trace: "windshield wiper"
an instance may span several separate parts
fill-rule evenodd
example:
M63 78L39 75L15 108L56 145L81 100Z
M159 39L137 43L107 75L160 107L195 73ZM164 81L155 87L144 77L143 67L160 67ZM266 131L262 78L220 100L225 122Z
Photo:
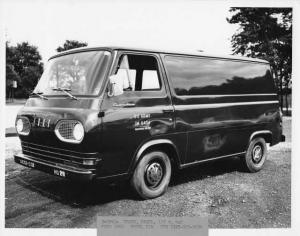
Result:
M36 95L45 100L48 100L48 98L42 95L44 93L42 92L33 92L29 94L32 95Z
M70 93L68 92L72 90L71 89L58 87L56 88L52 88L53 91L61 91L68 95L69 97L73 99L78 100L78 98L77 98L73 95Z

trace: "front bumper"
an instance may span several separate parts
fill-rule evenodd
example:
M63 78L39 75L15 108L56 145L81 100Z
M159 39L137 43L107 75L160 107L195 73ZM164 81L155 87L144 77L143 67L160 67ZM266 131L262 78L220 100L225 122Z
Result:
M81 168L71 166L67 166L67 165L37 160L21 153L20 154L14 155L14 158L15 162L24 166L42 171L59 177L71 179L83 181L89 181L93 179L96 175L93 171Z

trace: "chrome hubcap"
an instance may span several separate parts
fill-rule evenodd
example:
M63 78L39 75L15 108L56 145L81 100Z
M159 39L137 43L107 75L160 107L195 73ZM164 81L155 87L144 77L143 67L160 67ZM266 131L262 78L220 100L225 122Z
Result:
M146 177L148 184L152 187L156 187L160 182L163 176L163 169L160 163L156 162L155 162L151 164L146 168Z
M254 147L252 153L252 157L254 162L257 163L261 160L263 154L262 147L259 145L258 145Z

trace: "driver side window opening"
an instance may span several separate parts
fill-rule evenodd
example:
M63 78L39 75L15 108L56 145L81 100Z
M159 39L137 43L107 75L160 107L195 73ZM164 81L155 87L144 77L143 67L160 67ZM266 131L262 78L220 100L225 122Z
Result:
M160 80L159 73L158 64L156 58L152 56L136 55L122 55L118 63L117 71L116 73L121 81L120 82L123 88L123 91L155 91L160 90L162 85Z

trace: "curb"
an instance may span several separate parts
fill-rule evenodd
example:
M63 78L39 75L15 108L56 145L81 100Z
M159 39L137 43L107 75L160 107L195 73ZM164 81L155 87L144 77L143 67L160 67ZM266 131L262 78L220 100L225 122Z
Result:
M5 131L5 137L13 137L17 136L17 133L14 127L10 127L12 128L6 128Z

